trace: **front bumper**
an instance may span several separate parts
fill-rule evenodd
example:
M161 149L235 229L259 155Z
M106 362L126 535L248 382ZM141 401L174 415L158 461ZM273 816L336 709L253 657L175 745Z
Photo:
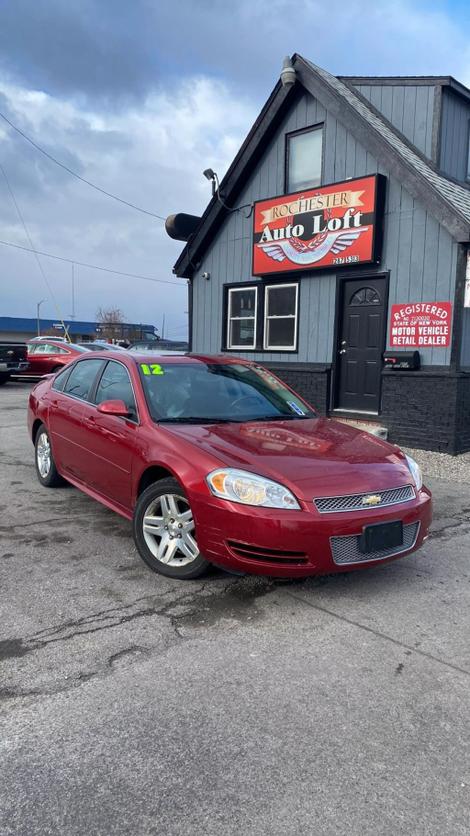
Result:
M414 500L382 509L322 515L314 508L295 511L249 507L211 497L190 497L195 519L197 541L203 555L211 562L236 571L282 577L302 577L348 571L387 562L418 550L427 536L432 519L432 502L430 492L423 488ZM381 554L375 559L368 555L359 561L339 563L333 559L332 538L346 537L351 539L360 536L365 525L394 521L400 519L413 535L402 548L391 553Z

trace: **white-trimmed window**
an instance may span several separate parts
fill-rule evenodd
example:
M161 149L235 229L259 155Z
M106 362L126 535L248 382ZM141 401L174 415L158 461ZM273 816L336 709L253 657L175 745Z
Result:
M316 187L321 184L322 170L322 152L323 130L321 125L317 127L288 134L286 140L286 188L288 193Z
M295 350L297 341L298 311L298 283L286 284L267 285L265 289L264 336L264 349L274 351Z
M258 299L258 289L255 285L245 287L229 288L228 295L227 347L231 349L252 349L256 347L257 330L256 326Z
M470 120L468 121L467 136L467 171L466 178L468 182L470 179Z

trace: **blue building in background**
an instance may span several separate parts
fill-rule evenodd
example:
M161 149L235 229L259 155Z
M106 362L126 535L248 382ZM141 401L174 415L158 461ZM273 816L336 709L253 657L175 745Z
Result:
M68 330L71 339L77 341L110 338L132 342L139 340L156 340L158 336L156 327L150 324L122 323L104 324L96 322L64 319L64 323ZM62 323L59 319L8 317L0 317L0 340L25 341L37 335L39 329L40 335L55 336L60 336L64 334L64 329Z

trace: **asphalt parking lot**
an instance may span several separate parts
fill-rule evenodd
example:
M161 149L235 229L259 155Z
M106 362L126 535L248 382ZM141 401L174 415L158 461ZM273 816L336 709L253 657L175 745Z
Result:
M0 830L2 834L289 834L468 834L470 817L470 486L439 479L428 480L435 497L435 521L431 537L421 553L386 566L340 576L288 582L215 573L201 581L177 582L150 573L133 548L129 523L70 487L47 491L37 484L25 421L28 383L12 383L0 389L0 579L1 601L0 668Z

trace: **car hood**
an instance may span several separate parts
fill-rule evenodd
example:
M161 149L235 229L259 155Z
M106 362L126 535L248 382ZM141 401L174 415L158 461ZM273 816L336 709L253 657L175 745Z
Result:
M240 468L263 475L287 485L297 494L308 500L314 497L380 491L413 483L404 454L396 447L368 433L330 419L318 418L289 421L236 423L205 425L167 425L166 429L198 447L220 461L222 465Z

